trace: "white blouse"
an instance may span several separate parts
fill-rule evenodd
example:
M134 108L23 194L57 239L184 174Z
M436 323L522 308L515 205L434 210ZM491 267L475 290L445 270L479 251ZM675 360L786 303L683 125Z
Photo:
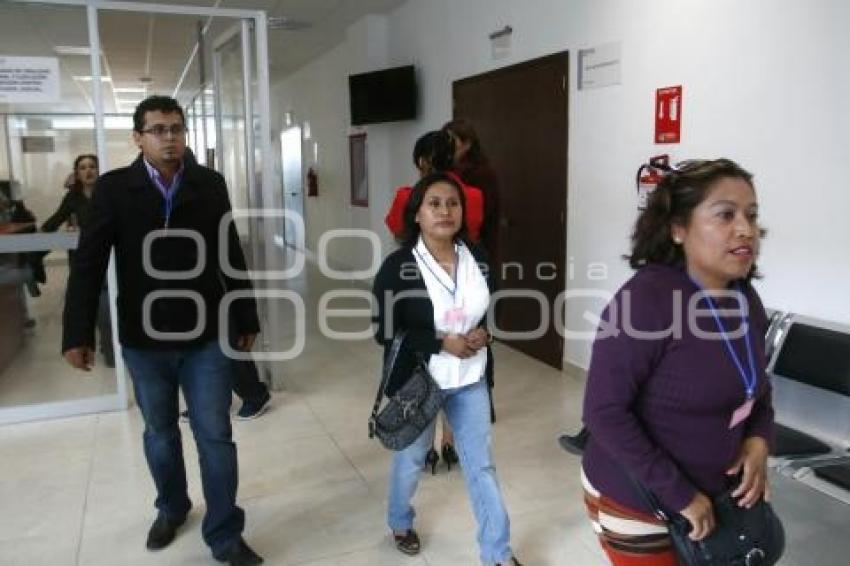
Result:
M420 237L413 252L433 306L435 328L439 334L465 334L476 327L487 311L490 296L486 280L472 254L464 244L455 245L458 261L454 281L430 253ZM471 358L462 359L445 351L431 355L428 370L441 389L452 389L476 383L484 375L487 361L486 348L480 348Z

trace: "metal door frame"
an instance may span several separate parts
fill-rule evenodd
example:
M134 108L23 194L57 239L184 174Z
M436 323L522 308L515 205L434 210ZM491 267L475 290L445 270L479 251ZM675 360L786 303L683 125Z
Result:
M222 99L222 50L238 37L240 42L241 66L243 81L242 91L244 120L243 129L246 159L245 164L247 176L246 181L249 208L258 208L257 189L254 174L256 170L254 134L254 113L251 81L253 77L250 38L250 23L244 19L217 38L212 45L213 62L212 62L214 82L213 90L216 103L216 151L219 156L219 171L224 174L223 128ZM260 250L257 235L257 220L248 222L249 239L254 260L259 257Z
M257 55L256 72L262 162L261 188L264 203L273 203L274 155L271 142L267 18L265 11L146 3L91 0L9 0L10 3L29 4L45 6L77 6L86 9L89 39L91 75L94 85L101 85L100 44L98 13L102 11L135 12L240 19L243 36L243 65L246 53L250 56L245 31L252 21L256 31L255 46ZM116 355L117 392L113 394L72 400L4 408L0 408L0 425L12 423L128 409L127 373L121 355ZM92 88L97 156L105 171L110 167L107 152L102 94L100 88ZM117 286L114 262L110 261L108 277L112 315L113 338L118 339L115 293ZM264 241L271 241L272 223L264 223ZM271 265L272 246L265 246L266 265ZM250 93L249 75L243 74L244 87ZM258 202L255 186L248 202ZM254 169L249 169L250 186L254 184ZM257 234L253 234L252 246L258 243ZM253 150L248 156L253 164Z

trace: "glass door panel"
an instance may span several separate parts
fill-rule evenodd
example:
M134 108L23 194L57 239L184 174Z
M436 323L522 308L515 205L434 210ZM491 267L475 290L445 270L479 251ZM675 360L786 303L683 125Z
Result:
M246 209L251 208L249 185L248 153L247 149L244 86L245 75L243 68L241 35L237 32L225 42L216 48L215 57L217 71L216 75L219 79L217 86L217 102L220 114L220 135L219 139L220 157L220 171L225 178L230 192L231 203L234 209ZM241 218L236 221L237 229L243 241L250 241L251 224L248 218Z
M303 198L302 143L302 127L294 126L283 131L280 136L281 148L283 192L283 200L284 208L303 219ZM297 248L299 244L296 233L296 228L294 222L284 222L284 241L287 246Z
M2 157L0 161L0 369L0 423L67 415L122 407L123 388L116 369L107 287L103 290L96 337L98 353L93 370L85 373L72 369L61 356L62 314L70 257L76 245L83 214L79 207L57 215L63 201L73 192L88 195L92 179L73 176L76 156L98 154L92 96L104 81L93 81L86 7L19 4L0 0L0 63L6 73L15 68L21 79L10 90L7 82L0 96L0 126ZM107 131L104 139L115 140L113 131ZM94 166L95 159L84 160Z
M109 8L54 0L35 3L0 0L0 67L26 69L22 91L0 90L0 301L0 424L127 407L127 394L121 358L113 341L115 370L99 352L95 372L82 373L66 365L60 353L61 315L68 272L68 256L77 244L79 221L71 215L56 222L49 233L37 233L70 190L65 187L75 158L84 152L99 155L100 173L129 164L139 153L132 139L132 111L147 95L160 94L176 97L187 112L190 139L198 162L225 171L236 208L256 207L268 172L258 173L270 140L261 140L260 131L268 132L268 82L266 45L265 20L261 12L191 6L109 3ZM213 97L213 45L235 25L241 34L237 43L222 51L222 61L216 67L225 96ZM252 221L240 220L239 228L249 251L260 245ZM104 334L115 328L114 297L114 272L109 268L109 299L101 312L112 312L112 323L103 325ZM244 108L257 100L263 100L265 115ZM246 33L255 22L261 22L261 34ZM248 255L253 267L262 269L255 252ZM221 144L223 130L229 134Z

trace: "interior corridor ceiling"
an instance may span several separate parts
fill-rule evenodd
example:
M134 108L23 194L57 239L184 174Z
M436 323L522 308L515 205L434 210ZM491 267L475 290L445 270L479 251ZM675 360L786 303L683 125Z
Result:
M235 21L229 18L208 19L190 16L102 10L98 13L101 44L101 73L108 79L103 82L104 109L108 112L126 113L145 95L154 93L173 95L179 83L178 99L184 100L198 91L199 80L197 57L186 69L197 40L198 21L210 26L206 35L207 51L217 36L234 25ZM58 57L60 62L62 103L46 109L44 104L0 104L0 113L45 112L92 112L92 107L87 24L85 8L77 6L15 3L9 0L0 0L0 56L27 56ZM407 0L149 0L145 3L257 10L265 10L270 17L278 19L278 27L269 30L269 64L273 79L290 73L342 41L348 26L364 15L387 13ZM208 83L212 78L210 55L205 54Z

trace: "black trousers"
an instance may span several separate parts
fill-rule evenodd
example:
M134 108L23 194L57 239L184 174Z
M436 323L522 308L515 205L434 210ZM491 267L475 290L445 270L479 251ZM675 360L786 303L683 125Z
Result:
M265 397L268 393L268 386L260 381L259 372L256 363L252 360L238 360L232 359L230 362L232 366L233 382L233 390L242 401L255 400ZM238 337L232 329L229 334L230 346L235 349Z

